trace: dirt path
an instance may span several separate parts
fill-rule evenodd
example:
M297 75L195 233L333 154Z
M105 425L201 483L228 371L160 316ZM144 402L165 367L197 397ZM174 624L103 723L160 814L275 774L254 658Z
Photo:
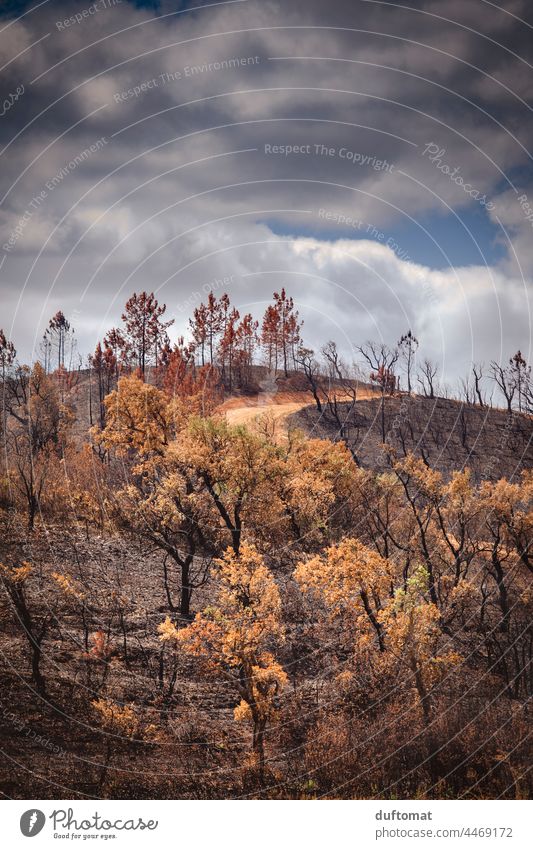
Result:
M250 424L257 419L265 416L280 426L280 431L286 433L286 420L293 413L313 403L312 393L303 392L281 392L274 395L267 393L262 393L245 398L233 398L225 402L220 410L225 413L227 421L231 424Z
M275 423L280 438L287 437L287 420L289 416L307 406L315 404L312 394L307 391L296 391L294 392L281 392L274 394L265 392L253 396L232 398L225 402L220 409L225 415L228 422L233 425L240 424L250 424L259 418L265 416ZM375 393L366 389L360 388L357 397L361 399L373 397Z

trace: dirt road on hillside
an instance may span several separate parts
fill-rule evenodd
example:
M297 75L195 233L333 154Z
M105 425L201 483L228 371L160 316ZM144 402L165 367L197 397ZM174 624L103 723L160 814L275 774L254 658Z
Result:
M315 403L312 395L309 391L280 392L275 394L261 393L253 396L232 398L226 401L219 410L225 414L228 422L233 425L240 424L250 424L264 416L275 423L280 436L287 436L287 420L289 416L305 407ZM358 391L358 399L365 399L374 397L376 393L366 388L361 387ZM338 400L342 402L343 396L339 395Z

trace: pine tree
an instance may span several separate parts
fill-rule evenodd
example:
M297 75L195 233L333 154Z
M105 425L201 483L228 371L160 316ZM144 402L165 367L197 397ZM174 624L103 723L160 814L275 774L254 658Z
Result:
M148 293L144 291L138 294L134 293L127 302L122 318L125 324L124 338L133 355L134 361L136 366L144 377L148 365L158 366L161 351L168 342L167 329L174 323L173 319L165 322L162 318L167 309L165 304L159 305L154 293Z

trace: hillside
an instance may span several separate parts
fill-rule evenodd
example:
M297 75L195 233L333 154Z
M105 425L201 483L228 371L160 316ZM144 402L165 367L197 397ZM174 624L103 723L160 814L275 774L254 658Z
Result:
M401 394L385 398L385 427L386 443L400 456L412 452L443 473L466 467L470 468L474 480L516 479L522 470L533 466L533 417L515 412L510 416L502 409L465 404L454 399L440 398L430 399L422 396ZM288 378L278 377L274 379L265 367L254 366L252 388L246 393L227 393L216 411L231 424L253 425L256 419L266 417L282 439L290 428L301 428L307 435L336 441L339 437L339 428L326 407L319 413L301 375L295 374ZM355 412L342 400L343 386L333 387L339 399L339 416L346 429L347 443L362 467L379 470L387 465L382 448L383 444L380 397L372 386L359 383ZM85 441L90 419L89 372L81 371L71 395L76 413L75 429L80 442ZM96 421L97 410L93 387L93 421Z
M349 386L330 387L349 450L343 443L326 402L321 416L300 375L275 379L261 371L247 392L214 394L213 416L203 415L203 393L175 395L134 374L125 375L107 410L104 430L94 433L95 451L87 443L90 391L86 372L61 403L55 377L36 370L31 383L38 401L28 412L58 423L67 406L66 440L37 467L44 485L31 529L22 488L15 489L15 509L0 509L2 711L0 715L0 741L5 756L0 775L3 792L14 798L286 798L517 798L532 792L527 774L531 653L531 555L533 479L517 480L533 463L531 418L442 399L395 396L385 400L385 438L396 458L383 452L381 401L368 386L360 386L354 410L345 400ZM15 416L10 425L14 458L20 457L24 434ZM25 465L12 466L24 481Z
M403 395L385 399L385 426L386 440L399 458L409 451L424 458L430 466L444 473L467 467L471 469L474 480L497 480L503 477L513 480L518 478L521 471L533 466L533 420L530 416L514 413L511 417L503 410L466 405L451 399L437 398L433 400L424 397ZM347 422L349 447L354 451L360 465L365 468L380 469L385 467L382 445L381 408L380 399L364 397L357 402L355 414L348 414L348 404L340 404L341 415ZM338 436L338 428L326 411L319 415L315 405L308 405L289 418L289 426L302 428L308 435L335 440Z

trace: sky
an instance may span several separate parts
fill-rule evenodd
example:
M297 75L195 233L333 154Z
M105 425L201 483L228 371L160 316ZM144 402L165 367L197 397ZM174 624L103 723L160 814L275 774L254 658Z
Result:
M209 290L228 293L239 309L261 316L274 291L285 285L303 317L305 343L316 348L334 338L347 356L368 338L392 346L410 328L420 341L419 355L439 362L442 381L452 385L476 362L507 361L518 348L530 360L533 257L532 103L533 14L526 0L420 0L402 3L373 0L233 0L226 2L157 2L40 0L36 3L0 2L0 323L26 361L35 354L49 317L59 308L71 319L84 357L119 317L132 291L153 291L176 320L172 334L186 333L189 314Z

